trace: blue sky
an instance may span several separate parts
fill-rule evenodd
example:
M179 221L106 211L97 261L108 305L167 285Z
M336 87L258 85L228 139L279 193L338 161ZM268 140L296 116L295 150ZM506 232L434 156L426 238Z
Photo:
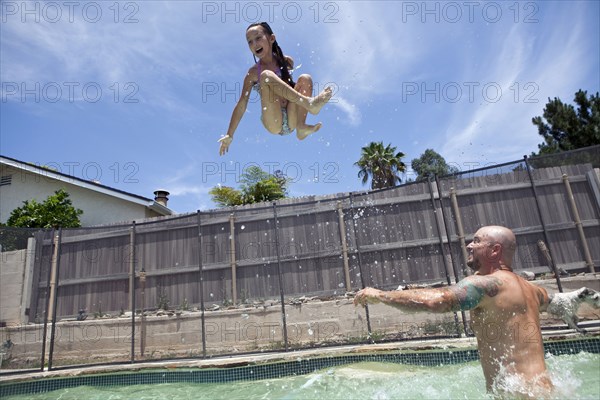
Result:
M407 165L430 147L462 171L517 159L536 150L541 139L530 119L540 114L549 97L571 102L578 88L596 93L600 86L600 6L598 1L395 2L391 1L339 2L105 1L33 2L1 1L0 69L2 84L0 153L5 156L56 168L63 172L150 198L158 187L171 191L169 206L178 213L215 208L207 192L216 185L237 186L242 170L254 164L270 172L280 169L293 180L289 191L293 197L364 190L353 163L359 159L361 147L372 141L390 143L406 154ZM323 121L323 129L304 141L271 135L261 125L258 99L254 94L228 154L219 158L217 139L225 133L246 72L254 61L245 41L245 27L258 20L270 23L284 52L294 58L298 74L311 73L317 88L334 85L334 97L318 116L309 116L309 122Z

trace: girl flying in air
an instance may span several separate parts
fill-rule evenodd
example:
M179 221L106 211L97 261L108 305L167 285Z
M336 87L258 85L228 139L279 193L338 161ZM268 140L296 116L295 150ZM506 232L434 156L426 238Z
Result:
M246 110L251 90L255 89L260 93L262 111L261 120L266 129L271 133L281 135L287 135L296 130L297 139L302 140L322 127L320 122L314 125L306 125L307 113L318 114L324 104L328 102L332 95L332 91L330 87L325 88L318 96L312 98L313 82L311 76L306 74L299 76L297 82L293 81L290 72L293 68L293 58L284 55L278 44L271 28L266 22L249 25L246 31L247 42L256 62L248 71L244 79L241 96L233 111L227 133L220 141L220 156L226 153L233 139L233 135Z

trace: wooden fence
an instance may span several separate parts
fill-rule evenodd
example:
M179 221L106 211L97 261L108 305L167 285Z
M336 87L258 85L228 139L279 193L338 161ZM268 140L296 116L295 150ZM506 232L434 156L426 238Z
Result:
M517 236L518 248L514 266L516 270L529 270L538 273L551 272L552 264L544 254L549 254L556 267L569 271L594 271L600 260L600 174L589 163L540 168L524 160L378 191L286 200L279 202L203 212L124 225L62 230L53 232L41 231L36 235L36 259L30 316L31 321L55 314L58 318L77 315L83 308L90 314L154 308L161 306L179 307L249 302L283 297L290 298L308 295L340 295L367 285L394 289L397 285L457 281L465 275L465 245L480 226L494 224L510 227ZM597 159L598 148L590 150ZM540 251L545 243L549 252Z

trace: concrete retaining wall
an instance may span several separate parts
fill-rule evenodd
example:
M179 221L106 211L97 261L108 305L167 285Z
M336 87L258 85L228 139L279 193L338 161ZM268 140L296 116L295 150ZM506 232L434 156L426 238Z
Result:
M284 349L281 305L275 302L258 306L205 312L205 331L207 355L219 355ZM295 348L328 344L364 342L367 338L367 326L365 310L352 304L352 298L340 298L323 301L317 299L285 305L288 342L290 348ZM53 366L130 360L132 327L130 315L107 319L89 319L85 321L62 321L56 324ZM135 359L142 360L182 357L197 357L202 355L201 312L172 311L145 317L144 325L145 335L142 335L141 317L137 317L135 327ZM410 338L431 335L450 334L454 333L453 314L404 314L382 304L369 306L372 337L375 341L385 338ZM12 324L0 330L0 343L10 342L10 347L5 349L4 368L36 367L40 364L43 333L43 324ZM597 275L587 274L586 276L563 279L563 287L567 292L585 286L600 290L600 281ZM599 311L582 308L580 314L581 318L600 319ZM556 283L552 281L535 281L551 293L556 292ZM562 323L542 313L542 324Z

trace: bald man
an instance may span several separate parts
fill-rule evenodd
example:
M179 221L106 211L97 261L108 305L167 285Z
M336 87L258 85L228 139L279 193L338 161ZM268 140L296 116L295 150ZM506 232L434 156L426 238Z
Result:
M472 241L467 247L469 254L467 265L475 272L456 284L443 288L421 289L402 291L383 291L372 288L365 288L357 293L354 300L355 305L383 303L407 312L428 312L439 313L470 310L471 323L477 339L479 353L488 392L528 398L542 398L550 395L553 387L547 374L539 318L540 309L545 309L550 301L546 290L530 283L513 273L512 262L516 247L515 236L510 229L499 226L486 226L476 232Z

